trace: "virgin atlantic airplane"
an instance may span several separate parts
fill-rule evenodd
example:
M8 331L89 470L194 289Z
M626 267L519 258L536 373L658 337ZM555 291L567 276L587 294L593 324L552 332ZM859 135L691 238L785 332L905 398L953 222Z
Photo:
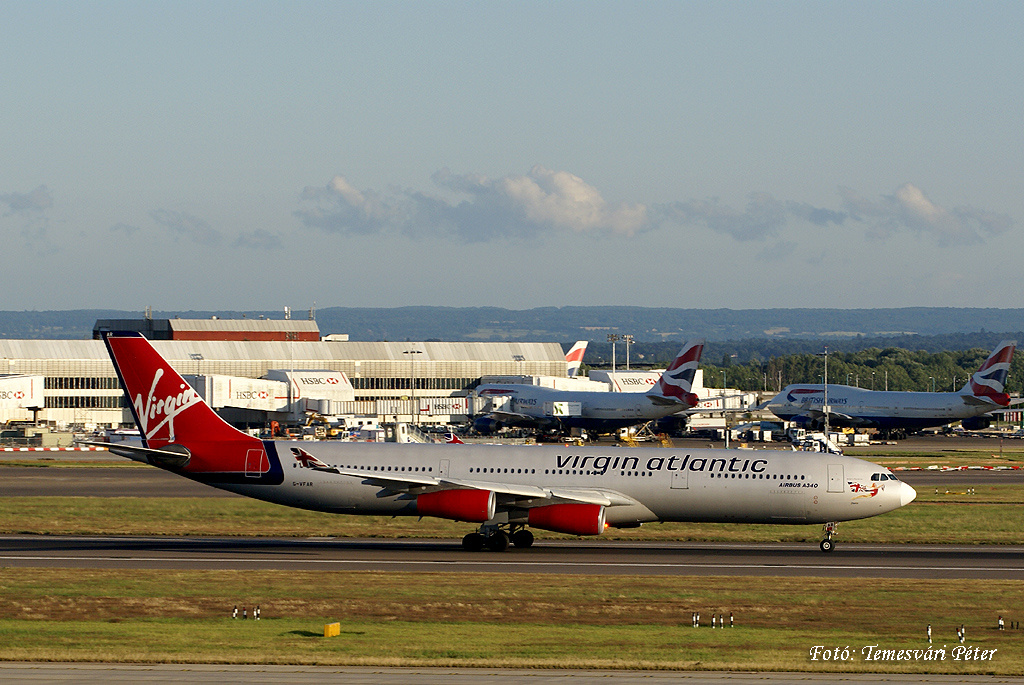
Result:
M917 493L883 466L842 455L794 452L648 448L357 443L259 440L226 424L138 332L104 333L104 339L143 439L143 446L105 445L112 453L152 465L205 484L254 498L303 509L344 514L428 516L480 524L461 541L465 549L503 551L511 544L526 548L534 542L530 528L580 535L601 535L608 527L631 528L650 522L721 522L825 525L821 549L830 552L836 523L883 514L911 503Z

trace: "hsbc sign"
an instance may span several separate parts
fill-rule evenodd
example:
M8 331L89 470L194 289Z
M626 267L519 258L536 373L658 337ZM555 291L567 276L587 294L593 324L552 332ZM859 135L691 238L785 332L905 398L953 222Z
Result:
M336 385L340 384L340 379L334 375L329 377L301 377L297 378L297 381L306 385Z
M307 400L354 401L355 397L353 386L342 372L323 370L269 370L264 379L280 381L287 383L289 388L289 402Z
M14 410L24 410L28 407L42 407L47 405L43 396L44 384L44 378L40 376L15 376L0 377L0 405L4 410L4 415L0 420L30 418L29 416Z

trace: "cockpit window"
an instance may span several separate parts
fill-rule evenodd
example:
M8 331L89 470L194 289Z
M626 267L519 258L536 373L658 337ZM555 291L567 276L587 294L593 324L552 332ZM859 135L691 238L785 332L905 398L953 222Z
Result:
M882 477L882 475L878 473L875 473L871 475L871 481L879 481Z

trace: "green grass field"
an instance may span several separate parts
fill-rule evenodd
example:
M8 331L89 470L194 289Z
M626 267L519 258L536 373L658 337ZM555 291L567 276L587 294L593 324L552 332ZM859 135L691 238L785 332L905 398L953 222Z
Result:
M137 662L288 663L323 664L760 670L1022 674L1024 670L1024 632L995 630L997 614L1011 621L1024 604L1024 591L1019 583L996 581L965 589L963 582L849 579L697 578L524 575L509 579L485 574L331 572L133 571L66 570L43 574L34 569L0 569L0 659ZM861 649L872 644L884 649L925 649L925 625L932 623L936 647L958 645L954 627L965 624L969 645L997 652L986 661L934 661L866 662ZM852 660L840 662L811 661L809 652L815 645L850 649ZM231 620L232 606L251 608L261 606L262 621ZM735 616L736 628L710 629L710 613ZM323 638L324 623L341 622L340 637ZM701 612L702 628L691 627L693 611Z

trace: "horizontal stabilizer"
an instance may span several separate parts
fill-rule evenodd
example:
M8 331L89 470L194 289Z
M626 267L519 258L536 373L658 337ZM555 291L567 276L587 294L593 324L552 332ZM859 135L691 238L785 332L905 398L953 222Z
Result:
M173 444L161 449L154 449L122 444L85 441L74 441L78 444L106 448L109 452L126 458L164 468L175 470L183 469L190 461L191 455L187 449L179 445Z

